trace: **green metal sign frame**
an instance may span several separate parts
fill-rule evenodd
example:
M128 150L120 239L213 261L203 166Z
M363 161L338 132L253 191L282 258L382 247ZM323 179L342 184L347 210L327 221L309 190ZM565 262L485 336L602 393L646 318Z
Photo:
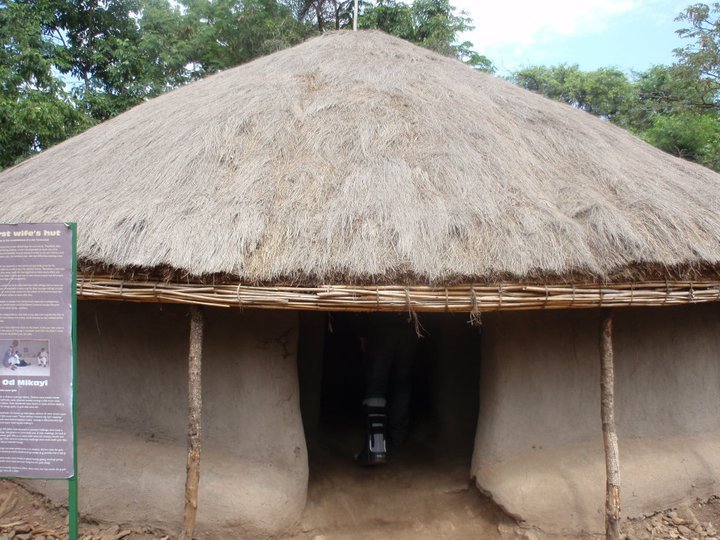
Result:
M73 459L73 476L68 479L68 514L69 540L78 540L78 471L77 448L77 426L76 422L77 414L77 223L67 223L72 232L72 267L71 290L72 321L71 325L72 353L72 403L71 407L72 415Z

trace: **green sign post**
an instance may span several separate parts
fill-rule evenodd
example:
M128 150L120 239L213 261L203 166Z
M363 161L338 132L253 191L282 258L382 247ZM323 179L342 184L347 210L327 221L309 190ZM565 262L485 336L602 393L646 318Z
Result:
M72 318L71 325L72 353L72 390L71 399L73 454L73 474L68 481L68 514L69 540L78 540L78 517L79 513L78 504L77 457L77 429L76 425L77 411L77 390L76 386L77 376L77 255L77 223L68 223L72 236L72 246L71 300Z

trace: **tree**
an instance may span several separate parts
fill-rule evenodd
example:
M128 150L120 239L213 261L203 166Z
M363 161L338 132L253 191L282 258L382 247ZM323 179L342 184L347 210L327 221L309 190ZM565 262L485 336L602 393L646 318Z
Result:
M177 3L166 0L142 0L140 15L137 20L139 39L137 43L138 53L143 63L143 76L148 88L148 95L156 95L181 85L197 77L195 71L189 66L188 61L193 52L190 37L193 30Z
M394 0L379 0L375 5L366 5L358 22L360 28L376 28L447 56L455 57L479 70L493 72L494 67L489 59L473 50L473 45L470 41L458 42L459 33L473 29L472 21L465 12L459 12L446 0L416 0L410 5Z
M56 64L57 69L76 80L74 94L91 117L101 120L109 118L146 99L189 80L192 76L185 67L189 50L187 29L179 9L165 0L54 0L57 14L49 31L62 41L62 60Z
M99 120L109 118L150 96L156 95L189 79L185 55L178 49L184 41L175 39L184 29L179 11L171 7L167 0L5 0L0 3L0 123L0 166L6 166L31 153L39 151L80 131Z
M200 76L243 63L258 57L290 46L300 42L312 33L312 29L297 21L289 7L274 0L181 0L186 10L185 18L189 34L189 61L196 65L197 71L196 76Z
M716 93L720 84L720 3L716 2L709 5L700 3L689 6L678 16L676 20L689 23L690 27L677 30L679 36L695 41L683 48L676 49L675 54L678 59L678 63L686 67L696 70L699 78L704 79L714 84Z
M287 0L287 4L291 9L298 21L307 22L320 32L333 29L338 30L352 26L352 22L354 6L354 0ZM360 7L368 6L367 2L360 1Z
M677 61L672 67L659 66L640 75L637 82L637 102L644 105L640 110L642 121L634 120L634 124L642 137L651 143L677 156L692 160L714 169L720 171L720 3L694 4L686 8L676 20L687 23L688 27L678 30L678 35L691 41L687 46L674 50Z
M45 29L54 16L52 6L47 2L28 2L0 2L0 115L0 167L9 166L32 153L40 151L88 127L92 122L79 109L77 105L64 90L64 82L54 74L53 69L61 52L56 44L45 36Z
M709 113L701 114L686 112L667 115L659 115L653 119L652 125L642 133L642 137L650 143L674 155L699 163L715 170L720 170L720 119L717 115Z
M576 108L607 119L618 121L625 112L632 86L625 74L615 68L603 68L593 71L581 71L578 65L568 65L562 64L558 66L535 66L522 69L512 75L511 80L520 86L553 99L564 102Z
M210 73L225 69L292 45L326 28L346 28L352 24L353 0L0 0L0 120L2 124L0 135L0 166L5 166L32 152L41 150L97 122L110 118L149 98ZM392 0L380 0L376 3L360 2L364 13L360 26L379 28L449 56L454 56L479 69L493 70L490 61L472 49L472 43L458 41L458 34L472 27L465 13L459 13L445 0L416 0L411 6Z
M707 92L707 84L695 76L693 71L689 70L683 66L677 64L670 66L655 66L643 72L633 74L632 86L620 124L640 135L653 126L656 117L688 113L701 114L708 111L708 107L712 102L712 98Z
M133 53L139 37L136 22L130 14L136 17L140 11L139 0L120 0L109 2L98 0L56 0L55 4L56 18L48 24L47 31L63 44L56 68L66 75L76 80L75 94L92 117L103 120L139 102L142 98L134 84L141 67L141 62Z
M80 131L93 124L116 115L142 101L209 73L226 68L298 42L313 31L293 18L289 8L275 0L186 0L183 6L169 0L0 0L0 152L0 167L4 167L33 152L39 151Z
M694 4L685 9L676 20L688 23L689 27L679 30L679 35L693 41L685 47L675 50L677 62L670 66L655 66L642 73L634 73L631 80L616 69L604 68L591 72L583 72L576 66L563 65L552 67L536 66L517 71L511 79L521 86L612 121L632 131L652 144L674 155L697 162L720 171L720 3L708 4Z

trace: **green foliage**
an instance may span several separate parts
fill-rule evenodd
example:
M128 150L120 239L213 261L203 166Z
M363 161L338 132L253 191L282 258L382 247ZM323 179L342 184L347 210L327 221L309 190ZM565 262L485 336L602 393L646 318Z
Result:
M691 25L676 32L679 36L693 40L689 45L675 51L679 63L695 71L698 77L714 83L716 92L720 83L720 3L716 2L708 5L700 3L691 5L680 14L677 20Z
M337 30L352 27L354 0L286 0L285 3L291 10L297 20L308 24L319 32L323 32L327 30ZM360 7L365 7L369 5L367 2L359 1Z
M39 151L80 131L93 123L110 118L147 99L207 74L231 67L297 43L319 31L351 27L353 20L353 0L0 0L0 167L11 164L33 152ZM457 13L447 0L416 0L411 6L392 0L381 0L377 3L361 2L363 14L361 26L381 29L449 56L454 56L479 69L492 70L491 61L473 50L470 42L457 42L459 33L471 28L471 22L465 13Z
M190 80L192 75L185 67L190 50L188 27L180 11L166 0L57 0L59 4L53 30L63 41L63 60L56 68L78 81L74 93L89 115L98 120L107 119L148 98Z
M593 71L581 71L577 65L561 65L552 67L538 66L526 68L518 71L512 75L513 82L525 88L598 116L612 120L617 118L624 112L631 89L631 84L625 74L614 68L603 68Z
M299 42L313 32L312 28L297 21L288 7L276 0L185 0L179 4L170 0L0 0L0 168L9 165L33 152L39 151L76 133L94 123L114 116L144 100L211 72L227 68Z
M655 117L652 126L642 133L643 138L652 144L674 155L699 163L715 170L720 170L720 120L717 115L708 113L700 114L686 112L667 115L659 115Z
M707 86L706 82L694 76L692 72L682 65L677 64L672 66L655 66L644 72L634 74L631 90L627 97L627 103L620 124L641 135L654 124L655 120L658 116L664 116L682 114L703 114L713 107L711 95L707 93Z
M92 123L78 108L76 104L63 89L63 82L52 72L61 51L56 43L46 37L47 22L53 18L52 6L47 2L0 2L0 120L0 167L9 166L32 153L39 151L84 129Z
M415 37L414 24L411 11L411 6L400 1L392 0L378 0L376 4L366 6L358 22L360 28L367 29L379 29L385 32L413 42Z
M639 76L637 84L639 101L648 104L643 122L636 122L638 131L648 142L678 156L683 157L720 171L720 3L694 4L686 8L676 20L689 25L676 33L691 41L686 47L674 50L677 60L675 65L668 67L657 67Z
M720 4L694 4L685 9L676 20L690 25L678 31L679 36L692 40L687 46L675 51L677 62L671 66L657 66L636 76L632 106L628 115L628 123L633 130L650 143L672 154L691 160L720 171Z
M691 5L676 19L690 25L678 31L679 35L693 41L685 47L675 50L677 62L670 66L655 66L642 73L634 73L632 80L616 69L605 68L585 73L576 66L535 66L520 70L510 77L516 84L595 115L605 118L631 130L652 144L674 155L697 162L720 171L720 3Z
M73 135L94 123L113 116L142 101L204 75L242 63L296 43L320 31L352 27L353 0L0 0L0 168ZM628 128L660 148L719 170L720 66L720 3L689 5L677 19L687 26L678 32L690 44L675 51L677 62L671 66L657 66L629 77L617 69L607 68L584 72L577 65L535 66L518 71L511 78L517 84ZM459 35L473 27L467 14L454 8L448 0L416 0L410 4L395 0L360 1L360 28L377 28L489 72L494 70L491 62L474 50L472 43L459 41Z
M62 53L55 67L63 73L79 80L81 84L74 93L82 102L87 112L93 117L102 120L139 102L143 98L135 82L141 70L141 61L134 53L140 36L134 18L140 11L139 0L121 0L105 3L98 0L59 0L55 2L57 16L48 26L49 31L63 42Z
M311 28L297 21L289 7L274 0L181 0L186 9L185 22L187 26L189 51L188 60L196 66L194 76L210 73L246 62L254 58L294 45L309 36L313 32Z
M458 13L448 0L416 0L410 5L394 0L380 0L374 5L366 5L358 24L362 28L376 28L447 56L455 57L480 70L494 72L494 67L490 60L472 49L473 45L469 41L458 43L458 34L473 29L472 21L465 12Z

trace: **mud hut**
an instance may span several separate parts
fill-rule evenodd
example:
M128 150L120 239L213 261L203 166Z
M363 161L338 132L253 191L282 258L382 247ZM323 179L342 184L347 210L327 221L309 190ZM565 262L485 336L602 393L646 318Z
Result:
M716 491L720 475L720 362L720 277L720 175L655 149L613 125L379 32L328 34L160 96L0 174L6 220L21 222L77 221L79 237L79 423L81 510L91 515L177 527L181 519L185 473L185 383L189 317L186 304L207 305L204 353L204 437L198 532L250 536L280 531L298 519L306 501L308 462L296 366L298 355L321 356L324 322L311 321L303 313L341 310L461 313L482 321L482 346L472 361L479 371L471 477L509 513L549 531L595 531L603 529L604 471L598 376L600 308L615 308L616 405L625 497L623 515L635 515ZM50 494L61 487L39 485Z

